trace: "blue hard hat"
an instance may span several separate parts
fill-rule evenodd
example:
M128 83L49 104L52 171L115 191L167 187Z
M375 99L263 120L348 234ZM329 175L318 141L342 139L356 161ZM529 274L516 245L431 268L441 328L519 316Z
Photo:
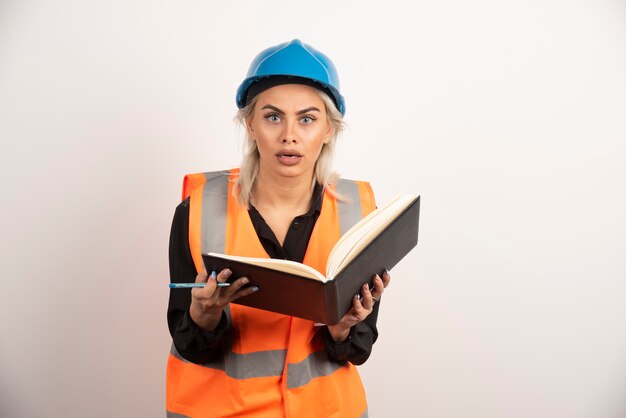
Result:
M338 74L334 65L329 58L309 45L302 43L299 39L295 39L290 42L283 43L266 49L257 55L250 66L246 77L237 90L236 101L238 108L244 108L252 97L248 97L250 88L253 84L268 79L281 77L274 85L290 83L300 83L314 86L328 93L342 115L345 115L345 101L339 90L340 86Z

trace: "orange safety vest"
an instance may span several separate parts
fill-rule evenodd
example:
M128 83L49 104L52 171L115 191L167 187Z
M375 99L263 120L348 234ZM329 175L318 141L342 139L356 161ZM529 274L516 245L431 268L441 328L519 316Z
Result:
M225 310L231 331L223 344L224 356L207 364L194 364L184 359L172 344L167 367L166 404L167 418L202 417L310 418L331 417L367 417L367 404L364 390L356 367L348 362L344 364L331 360L328 356L320 329L311 321L231 303ZM197 271L204 271L201 253L210 251L253 257L269 257L258 239L246 208L239 206L233 195L233 186L239 170L235 169L228 172L217 172L187 175L184 182L183 199L190 195L189 241L191 252ZM326 261L332 247L344 232L376 207L369 183L343 180L337 181L336 191L349 200L345 203L335 199L328 191L324 192L322 207L310 239L303 262L325 274Z

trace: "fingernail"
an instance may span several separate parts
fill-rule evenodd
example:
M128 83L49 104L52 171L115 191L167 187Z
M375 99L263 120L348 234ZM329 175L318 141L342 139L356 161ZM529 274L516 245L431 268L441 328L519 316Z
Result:
M217 276L217 275L216 271L212 271L210 277L211 279L215 280Z
M386 269L385 268L385 272L389 277L390 275L390 271Z
M256 292L260 289L256 286L254 286L250 288L251 292Z
M229 277L232 273L231 270L227 269L226 268L223 272L223 276L225 277Z
M249 283L249 279L247 278L243 278L242 281L243 284L245 284Z
M363 285L363 289L365 290L369 290L369 287L367 283Z
M361 298L360 294L356 294L355 296L356 300L360 300Z

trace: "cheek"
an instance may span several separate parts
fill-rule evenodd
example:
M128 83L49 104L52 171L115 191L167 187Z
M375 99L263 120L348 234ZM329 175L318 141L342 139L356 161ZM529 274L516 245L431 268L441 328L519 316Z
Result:
M282 134L281 127L277 125L267 124L258 126L255 132L257 141L263 141L269 143L278 139Z
M317 125L303 130L303 136L305 136L309 142L321 143L325 143L328 135L328 128L324 125Z
M322 138L321 138L311 144L309 148L310 153L315 156L315 161L318 158L325 144L325 143Z
M268 144L268 140L264 137L257 137L256 142L257 148L259 152L261 155L266 154L271 151L271 147Z

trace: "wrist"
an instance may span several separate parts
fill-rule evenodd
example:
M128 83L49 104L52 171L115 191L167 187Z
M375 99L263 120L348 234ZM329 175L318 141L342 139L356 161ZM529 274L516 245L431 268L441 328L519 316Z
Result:
M214 331L217 327L221 319L222 313L221 309L216 311L214 310L208 311L199 309L192 303L190 307L189 312L190 317L195 324L200 328L206 331Z
M328 329L330 335L334 342L338 344L341 343L345 342L348 338L350 333L350 328L345 329L334 326L329 326Z

